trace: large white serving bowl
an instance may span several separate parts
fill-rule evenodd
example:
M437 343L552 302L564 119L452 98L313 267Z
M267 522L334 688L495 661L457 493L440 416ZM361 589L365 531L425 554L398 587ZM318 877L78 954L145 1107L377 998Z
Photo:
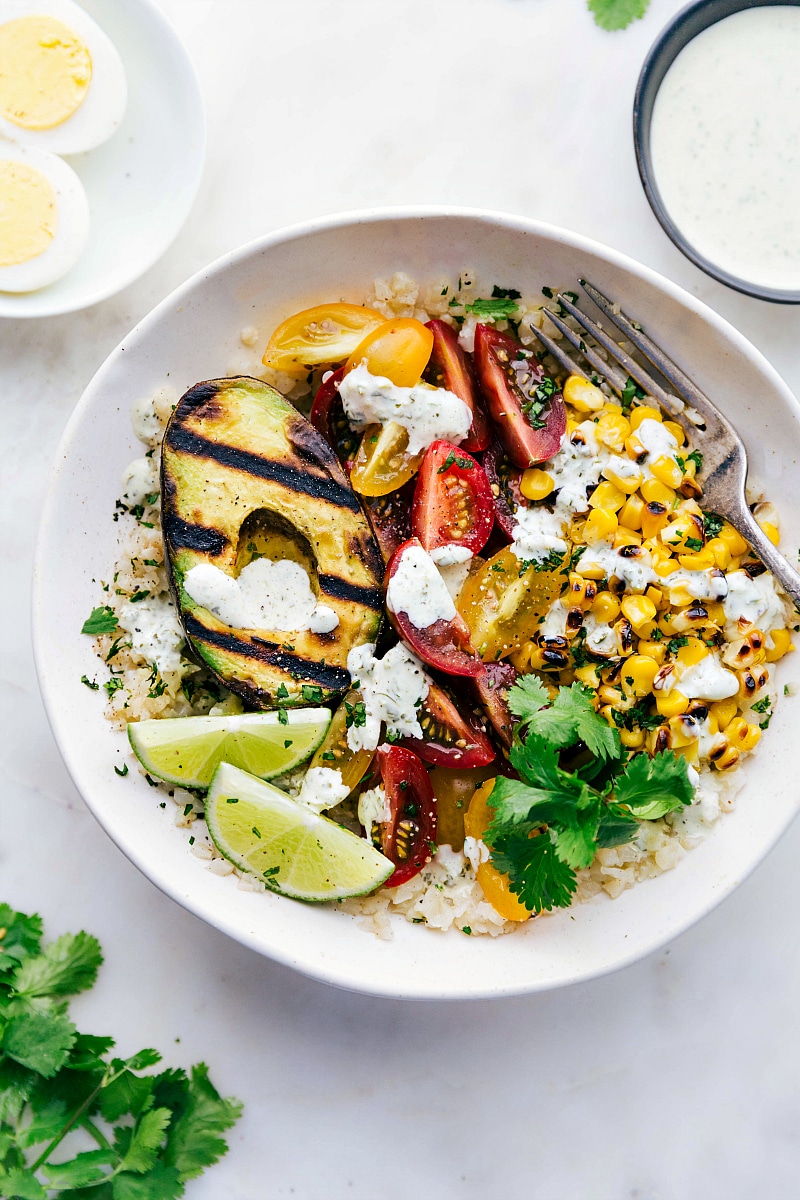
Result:
M241 890L233 877L216 877L188 851L186 831L174 828L172 811L159 809L160 797L135 769L124 779L113 773L128 744L103 718L103 693L91 693L80 680L99 673L90 638L79 633L84 618L102 598L97 581L107 578L115 553L112 514L124 466L142 451L129 429L130 404L167 382L182 390L202 379L224 375L240 350L241 327L255 325L266 336L284 316L315 303L342 298L360 302L373 279L401 269L422 280L473 268L484 285L498 284L536 295L544 284L572 288L585 276L635 315L728 415L748 443L753 477L779 506L792 555L800 543L800 513L796 501L800 447L800 409L783 382L755 348L709 308L650 270L586 238L524 218L476 211L411 208L341 215L279 231L220 258L163 301L112 353L84 393L64 433L46 500L36 558L33 607L37 669L53 732L73 780L97 819L127 856L163 891L203 919L253 949L334 985L385 996L434 999L492 997L554 988L597 976L634 962L687 929L731 892L761 860L786 828L798 806L796 701L782 702L757 753L742 769L744 785L735 810L675 869L609 900L605 896L531 922L499 939L446 935L396 920L391 941L379 940L341 912Z

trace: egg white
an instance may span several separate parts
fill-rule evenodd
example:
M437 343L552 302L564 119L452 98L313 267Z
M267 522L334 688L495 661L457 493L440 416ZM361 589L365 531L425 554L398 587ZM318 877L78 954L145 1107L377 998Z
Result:
M0 159L23 162L42 173L49 181L56 195L58 216L55 235L46 250L28 261L0 268L0 291L17 293L36 290L54 282L72 268L84 249L88 238L90 223L89 203L81 181L69 165L53 154L35 147L23 147L0 139Z
M106 141L121 124L127 104L127 80L122 59L110 39L84 10L70 0L0 0L0 25L15 19L28 16L49 16L62 22L84 42L92 58L92 79L85 98L77 110L61 124L45 130L26 130L0 116L0 134L16 143L66 155L81 153L92 149Z

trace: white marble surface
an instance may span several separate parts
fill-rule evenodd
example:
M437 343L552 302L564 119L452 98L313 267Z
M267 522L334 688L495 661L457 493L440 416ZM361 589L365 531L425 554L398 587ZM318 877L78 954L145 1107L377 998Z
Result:
M800 824L725 905L663 952L613 977L559 993L493 1003L405 1004L339 993L258 958L183 912L138 874L92 820L63 770L38 697L28 637L29 580L36 526L51 460L70 409L109 350L152 305L206 260L263 232L311 215L375 204L434 202L480 205L533 215L587 233L644 261L706 300L754 341L800 393L800 309L772 307L725 290L687 263L661 233L640 191L631 142L629 109L644 53L681 0L653 0L647 19L614 36L596 30L581 0L161 0L197 64L208 108L209 150L206 176L189 224L165 259L119 297L85 313L45 321L0 323L0 380L4 443L3 558L3 783L0 813L0 896L22 909L39 909L51 935L84 927L100 936L107 958L97 988L73 1007L84 1028L114 1034L125 1053L153 1044L177 1065L205 1059L219 1088L247 1103L226 1159L186 1189L191 1200L402 1200L411 1195L472 1200L785 1200L797 1195L800 1044L796 1016L800 1003L795 902Z

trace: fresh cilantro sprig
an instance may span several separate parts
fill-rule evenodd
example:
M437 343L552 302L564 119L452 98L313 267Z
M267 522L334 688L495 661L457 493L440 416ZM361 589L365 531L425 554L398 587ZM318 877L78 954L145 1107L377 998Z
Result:
M596 23L602 28L609 31L624 29L635 20L644 16L649 6L649 0L588 0L588 6L594 17Z
M94 608L89 616L85 621L81 629L81 633L96 636L115 632L118 627L117 617L109 606L105 605Z
M655 820L692 802L693 789L688 777L686 760L668 750L651 759L644 753L627 758L618 733L593 708L589 691L577 683L560 688L552 701L547 687L535 676L529 674L508 690L508 705L517 722L509 760L519 778L498 777L490 796L494 815L485 837L494 866L509 877L510 889L533 912L568 906L577 887L576 871L590 865L599 849L624 844L635 837L643 820Z
M103 957L97 939L83 932L42 945L42 920L0 903L0 1196L26 1200L46 1200L54 1196L86 1200L176 1200L184 1194L186 1181L198 1175L228 1150L222 1135L235 1124L242 1109L238 1101L221 1098L209 1080L205 1064L194 1065L189 1076L179 1068L144 1074L161 1061L158 1052L148 1048L126 1059L112 1057L113 1039L79 1033L67 1014L68 998L93 986ZM63 1158L67 1136L72 1157ZM51 1161L59 1146L58 1162Z

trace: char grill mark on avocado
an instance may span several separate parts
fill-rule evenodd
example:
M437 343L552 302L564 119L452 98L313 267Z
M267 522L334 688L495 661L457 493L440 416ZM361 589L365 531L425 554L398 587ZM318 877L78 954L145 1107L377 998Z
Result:
M223 466L268 480L272 480L292 490L356 512L361 512L359 501L352 490L329 479L321 478L306 471L288 466L249 452L237 447L206 439L180 426L171 426L167 435L169 448L178 453L186 453L197 457L211 459Z
M336 575L320 575L318 577L320 592L327 596L357 603L381 612L383 608L383 593L381 588L365 588L354 585Z
M227 538L219 531L206 526L187 522L175 513L169 504L169 499L165 498L162 515L162 527L165 535L174 547L189 549L217 557L222 554L229 543Z
M249 657L279 668L290 675L304 681L309 681L335 691L343 690L350 686L350 675L346 669L323 665L319 662L306 659L282 649L276 644L253 635L247 640L237 636L210 629L193 614L187 614L184 619L184 627L189 635L217 649L233 654Z

